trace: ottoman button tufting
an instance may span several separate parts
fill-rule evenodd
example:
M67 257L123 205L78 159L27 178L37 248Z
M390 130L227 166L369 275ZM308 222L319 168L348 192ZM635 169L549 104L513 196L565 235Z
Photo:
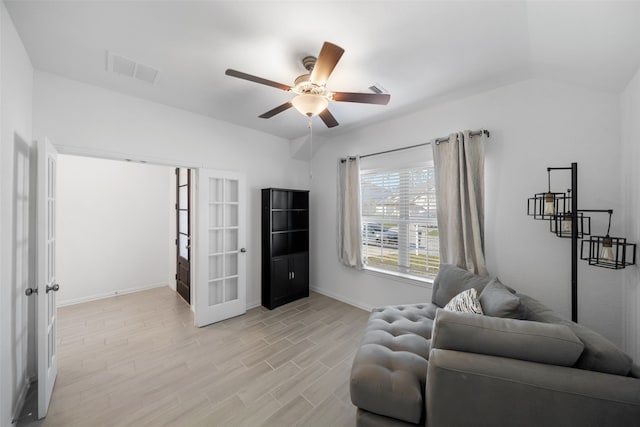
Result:
M431 332L435 310L424 304L380 308L372 311L365 334L352 366L350 388L352 402L358 407L370 412L417 424L422 419L424 408L424 391L430 346Z

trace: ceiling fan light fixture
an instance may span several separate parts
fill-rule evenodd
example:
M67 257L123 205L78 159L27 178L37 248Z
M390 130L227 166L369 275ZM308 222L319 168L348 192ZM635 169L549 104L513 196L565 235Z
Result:
M326 88L326 83L344 52L342 48L329 42L324 42L318 57L310 56L303 58L302 64L309 73L296 77L294 87L228 68L224 73L229 76L276 88L294 94L294 98L258 116L263 119L268 119L293 107L306 117L318 116L328 128L333 128L339 124L328 108L329 101L354 103L387 105L391 96L383 89L378 89L379 93L331 92Z
M312 117L318 115L328 107L328 99L324 96L312 94L298 94L291 102L296 109L302 114L308 117Z

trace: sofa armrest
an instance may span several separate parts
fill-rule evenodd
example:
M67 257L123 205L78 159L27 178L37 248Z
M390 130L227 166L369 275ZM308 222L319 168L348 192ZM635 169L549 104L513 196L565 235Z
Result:
M565 325L544 323L506 318L499 318L466 313L452 312L439 309L436 314L431 343L431 348L469 352L563 366L573 366L584 349L584 345L571 329Z
M430 355L425 394L427 425L432 426L467 425L488 426L515 425L523 427L534 426L611 426L636 425L640 419L640 380L633 378L500 357L438 349L433 349Z
M635 378L640 378L640 366L633 363L630 371L629 376Z

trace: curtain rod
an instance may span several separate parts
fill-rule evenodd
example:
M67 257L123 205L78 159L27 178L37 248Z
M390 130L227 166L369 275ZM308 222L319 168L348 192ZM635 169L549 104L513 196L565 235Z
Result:
M363 158L399 151L415 148L428 145L434 143L437 145L443 142L448 142L449 138L448 136L446 137L442 137L436 138L431 141L404 147L378 152L367 154L360 156L361 160ZM484 128L479 130L470 132L470 136L475 136L483 134L490 138L490 132ZM345 158L340 161L345 162Z

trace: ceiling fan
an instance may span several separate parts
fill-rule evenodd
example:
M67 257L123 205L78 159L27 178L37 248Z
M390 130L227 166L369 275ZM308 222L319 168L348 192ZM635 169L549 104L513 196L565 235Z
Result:
M309 73L297 77L294 82L294 86L290 86L231 69L225 71L226 75L270 86L296 94L293 99L259 116L261 118L267 119L288 109L294 107L304 115L310 117L319 115L327 127L331 128L337 126L338 122L328 109L329 101L387 105L390 99L390 94L377 93L331 92L325 88L328 79L344 52L343 48L325 41L318 57L306 56L302 61L304 67Z

